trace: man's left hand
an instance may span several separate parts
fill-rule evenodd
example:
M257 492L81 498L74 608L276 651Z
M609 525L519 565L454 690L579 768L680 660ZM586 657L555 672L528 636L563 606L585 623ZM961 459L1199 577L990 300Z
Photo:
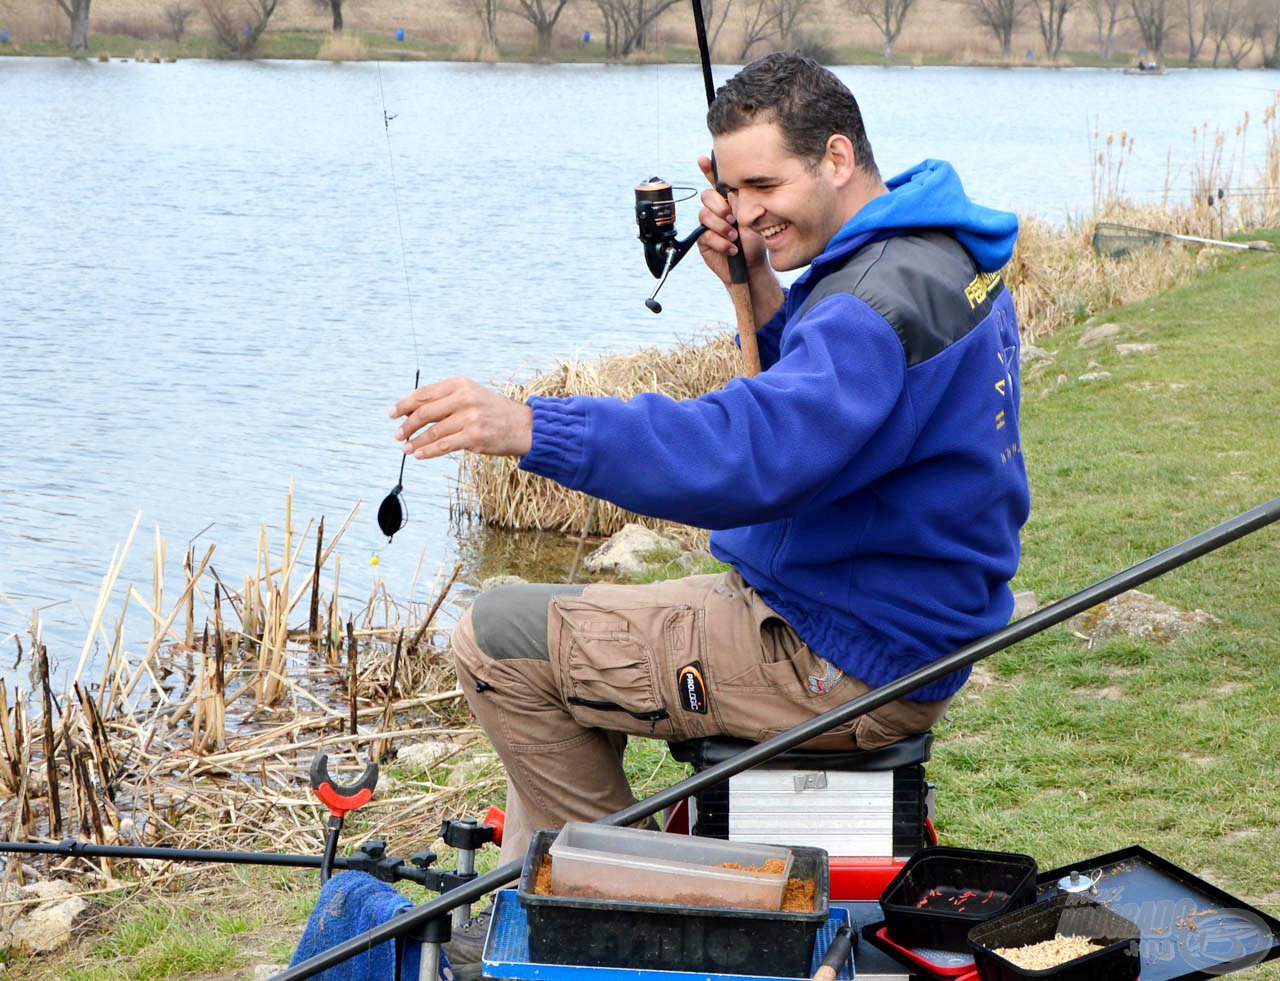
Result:
M456 377L420 387L398 401L389 412L391 418L404 418L404 424L396 431L396 439L402 442L404 452L420 459L434 458L459 450L499 456L521 456L529 452L532 445L532 409L527 405L513 401L465 377Z

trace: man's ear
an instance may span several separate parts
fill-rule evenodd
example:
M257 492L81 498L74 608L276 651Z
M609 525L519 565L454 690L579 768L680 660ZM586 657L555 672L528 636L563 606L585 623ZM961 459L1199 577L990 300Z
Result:
M832 168L833 177L837 185L842 187L852 180L858 167L858 162L856 158L852 144L848 137L842 134L837 133L831 135L828 139L826 149L826 159Z

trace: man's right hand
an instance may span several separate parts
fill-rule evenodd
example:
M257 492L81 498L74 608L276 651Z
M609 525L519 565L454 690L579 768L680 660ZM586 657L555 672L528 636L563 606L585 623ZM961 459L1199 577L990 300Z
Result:
M698 158L698 164L706 178L713 186L702 192L699 220L707 229L696 241L705 264L728 286L730 280L727 257L742 249L753 274L768 267L764 240L750 229L739 230L730 202L714 187L714 176L711 158L704 156Z
M784 296L782 288L769 262L763 238L749 228L739 229L733 210L724 196L714 186L702 191L699 220L707 229L698 239L699 250L705 263L728 288L731 282L728 257L741 249L746 257L753 312L757 325L765 324L781 306ZM698 163L709 183L715 181L711 158L699 157Z

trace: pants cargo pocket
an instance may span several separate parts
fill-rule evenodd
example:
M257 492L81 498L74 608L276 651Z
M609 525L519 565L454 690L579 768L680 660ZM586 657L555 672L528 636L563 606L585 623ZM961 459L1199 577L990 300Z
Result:
M670 733L670 718L658 687L654 652L648 645L628 634L625 621L603 622L597 618L588 624L575 625L568 611L562 617L557 651L563 691L571 714L580 725L603 728L638 735L664 737Z

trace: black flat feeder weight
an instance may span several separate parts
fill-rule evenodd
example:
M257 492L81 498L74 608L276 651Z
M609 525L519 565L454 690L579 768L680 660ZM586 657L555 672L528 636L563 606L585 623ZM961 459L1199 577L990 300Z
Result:
M401 460L397 483L380 504L377 515L377 523L382 533L386 535L389 544L396 533L405 527L408 518L407 507L403 500L403 480L407 454L403 454ZM420 377L420 371L415 371L414 389L418 388Z

